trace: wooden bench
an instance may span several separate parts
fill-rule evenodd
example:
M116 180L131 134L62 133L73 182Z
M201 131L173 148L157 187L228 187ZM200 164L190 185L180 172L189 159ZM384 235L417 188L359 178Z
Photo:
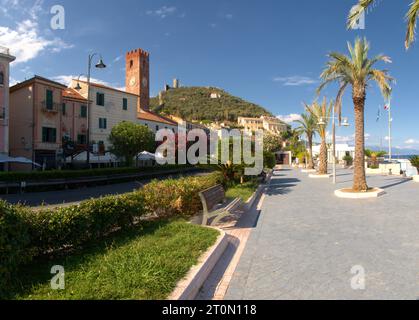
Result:
M224 204L226 200L225 197L225 193L224 189L222 185L217 185L199 193L200 198L203 206L203 212L202 225L207 225L210 219L214 218L210 225L214 225L218 223L222 219L230 214L237 206L241 202L241 198L237 198L227 205L219 209L213 210L217 205Z

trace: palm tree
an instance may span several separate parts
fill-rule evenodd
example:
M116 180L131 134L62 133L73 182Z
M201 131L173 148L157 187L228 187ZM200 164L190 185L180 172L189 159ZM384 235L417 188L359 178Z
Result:
M332 101L328 104L325 97L320 105L317 101L310 105L306 104L306 108L309 113L312 114L316 121L317 125L317 131L321 139L321 145L319 159L320 161L318 173L321 175L326 175L328 168L328 150L326 141L327 135L327 128L330 121L330 116L333 106L334 102Z
M308 154L307 169L314 169L313 153L312 151L313 143L313 139L316 133L317 127L317 123L315 117L311 114L302 114L301 116L301 120L299 120L295 121L300 124L299 125L296 129L299 134L305 134L307 138L308 146L309 150Z
M419 12L419 0L413 0L409 7L409 9L406 15L407 25L407 30L405 44L406 49L409 49L410 45L415 41L415 34L417 19ZM361 16L369 7L377 2L376 0L359 0L357 5L350 13L348 19L348 28L354 27Z
M379 70L373 68L376 63L382 61L386 63L391 63L391 59L384 55L379 55L370 60L368 57L370 46L366 39L357 38L353 46L348 42L349 56L334 52L328 55L330 59L321 75L322 82L318 90L319 95L321 90L331 83L339 83L340 86L335 104L336 110L341 118L342 97L348 86L352 86L352 99L354 104L355 122L356 126L355 131L355 149L353 190L359 192L368 190L365 173L365 167L364 163L365 159L364 147L365 141L364 116L364 110L366 98L366 90L370 82L376 82L384 98L389 99L391 92L391 88L390 84L393 80L388 74L388 70Z

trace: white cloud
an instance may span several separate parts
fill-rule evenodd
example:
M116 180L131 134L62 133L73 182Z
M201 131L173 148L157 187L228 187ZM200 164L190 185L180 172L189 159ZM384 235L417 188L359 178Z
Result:
M298 120L301 120L302 118L300 114L291 114L287 115L278 115L277 118L286 123L290 123L294 122Z
M11 53L16 56L15 64L23 63L33 59L40 55L44 50L49 50L54 53L59 52L64 49L70 48L73 46L66 43L60 38L45 37L40 30L38 23L38 16L42 9L43 0L37 0L34 5L22 11L24 15L30 17L17 23L15 28L3 26L0 26L0 44L5 47L9 48ZM8 5L9 10L15 10L20 6L25 6L17 0L2 0L1 5ZM2 11L8 13L8 10L3 8Z
M123 57L122 55L118 56L113 60L113 63L116 63L120 61Z
M408 145L415 144L419 144L419 140L413 139L409 139L405 141L405 144L410 144Z
M51 80L61 83L68 86L71 82L74 79L78 79L78 76L72 75L60 75L52 77L51 76ZM113 86L110 83L103 81L99 79L91 78L91 82L111 87ZM80 80L85 81L87 80L86 77L82 76L81 78L80 76Z
M275 82L279 82L283 84L285 86L298 86L314 84L318 82L318 80L309 77L301 76L290 76L288 77L276 77L272 80Z
M177 8L173 6L167 7L169 6L164 6L160 8L155 10L149 10L145 13L148 15L152 16L156 16L162 19L166 18L167 16L172 15L176 12Z
M225 18L229 20L233 19L233 14L229 13L230 14L226 14L225 17Z
M211 23L210 26L212 28L216 28L217 26L217 24L215 23Z

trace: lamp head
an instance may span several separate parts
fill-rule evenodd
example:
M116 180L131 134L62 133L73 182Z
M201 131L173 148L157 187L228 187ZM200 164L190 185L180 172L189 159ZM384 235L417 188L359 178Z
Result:
M83 88L81 87L79 82L77 82L77 84L74 88L75 90L79 91Z
M321 117L318 123L318 125L322 126L326 125L326 123L324 119L322 118Z
M95 67L99 69L103 69L107 67L106 66L103 61L101 57L98 63L97 63Z
M345 127L349 127L350 125L348 119L349 118L343 118L342 121L342 126Z

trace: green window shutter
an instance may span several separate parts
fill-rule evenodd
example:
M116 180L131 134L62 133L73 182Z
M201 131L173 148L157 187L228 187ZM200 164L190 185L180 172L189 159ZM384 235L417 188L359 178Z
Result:
M53 91L51 90L46 90L46 108L50 110L53 109Z
M97 92L96 97L96 104L99 106L104 106L105 104L105 95L102 93Z
M52 143L56 143L57 139L57 130L55 129L51 129L52 133L52 137L51 141Z
M43 127L42 130L42 142L47 142L47 128Z
M63 103L62 106L62 114L65 115L66 115L66 103Z
M107 129L107 120L108 119L104 118L104 129Z
M128 103L127 98L123 98L123 110L127 110L128 108Z
M80 117L85 118L87 117L87 106L82 105L80 109Z

